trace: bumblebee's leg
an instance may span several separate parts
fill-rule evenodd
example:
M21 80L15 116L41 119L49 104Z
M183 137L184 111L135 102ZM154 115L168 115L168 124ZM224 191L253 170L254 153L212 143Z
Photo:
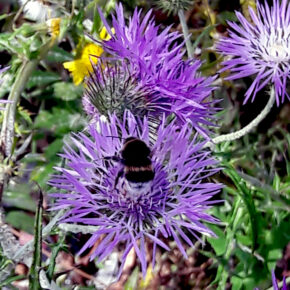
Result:
M116 188L116 187L118 183L120 177L124 176L124 171L122 168L118 173L115 179L114 188L115 190Z
M115 155L116 156L108 156L104 157L104 160L112 160L118 162L120 161L120 158L119 157Z

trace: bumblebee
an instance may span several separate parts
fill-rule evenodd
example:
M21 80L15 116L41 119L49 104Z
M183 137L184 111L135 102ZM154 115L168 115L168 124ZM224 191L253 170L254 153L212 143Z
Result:
M131 189L140 191L145 190L150 186L153 179L155 175L151 159L151 151L147 145L141 140L137 138L133 137L129 137L125 139L123 147L120 152L120 157L115 156L113 159L121 163L123 168L119 171L115 180L115 189L118 184L121 177L123 177Z

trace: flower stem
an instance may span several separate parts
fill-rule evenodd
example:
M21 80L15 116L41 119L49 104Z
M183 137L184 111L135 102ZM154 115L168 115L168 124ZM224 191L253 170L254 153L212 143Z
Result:
M187 51L188 57L191 59L193 56L193 51L189 33L188 28L185 17L184 12L182 9L178 11L178 14L183 33L185 39Z
M235 132L219 136L206 143L204 147L208 147L213 148L215 144L218 144L227 141L231 141L236 140L242 137L247 134L261 122L270 111L272 107L275 102L275 92L274 87L272 87L270 93L270 97L265 107L255 119L253 120L246 126L240 130Z

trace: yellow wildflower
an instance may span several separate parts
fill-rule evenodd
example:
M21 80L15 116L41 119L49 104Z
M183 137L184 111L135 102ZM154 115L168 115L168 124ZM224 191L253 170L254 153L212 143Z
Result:
M63 63L64 68L68 69L71 73L73 78L73 81L75 85L79 85L89 73L93 71L92 63L96 64L103 51L102 47L98 45L91 43L87 43L84 47L81 53L80 57L79 57L73 61ZM99 35L102 40L108 40L112 37L108 33L105 27L103 27ZM112 33L115 33L114 27L112 30Z
M52 39L58 38L57 37L59 36L60 30L60 26L61 18L52 18L48 20L47 19L46 23L48 27L49 31L50 35L51 33Z
M79 85L83 80L85 77L89 75L89 73L93 71L92 63L96 64L98 60L98 58L103 52L103 48L98 45L91 43L87 43L84 47L80 57L77 59L73 61L63 63L64 68L68 69L71 73L73 78L73 81L75 85Z

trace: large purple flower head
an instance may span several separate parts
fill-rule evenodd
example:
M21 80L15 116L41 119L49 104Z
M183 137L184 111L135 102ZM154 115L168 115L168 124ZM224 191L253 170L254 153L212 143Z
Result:
M153 265L155 259L156 245L168 250L168 245L163 242L162 238L173 238L183 255L187 257L182 241L193 247L191 237L197 237L196 233L213 234L201 221L216 223L218 221L206 212L215 201L210 199L220 190L221 185L207 182L206 178L219 170L213 168L217 161L208 156L209 152L201 151L203 143L196 143L195 138L190 138L192 131L187 125L181 128L172 123L166 125L165 118L161 121L155 140L151 140L147 118L139 119L135 118L129 111L125 111L122 119L117 118L115 114L109 115L106 121L100 117L97 123L89 125L87 134L82 133L76 134L71 138L74 146L66 145L62 156L67 164L67 168L56 168L61 174L53 176L50 184L59 190L51 195L56 199L53 210L63 209L67 210L61 222L98 226L96 231L82 248L81 252L93 246L99 238L104 237L91 257L101 260L110 254L117 245L121 243L125 246L120 271L131 248L134 248L141 263L143 276L147 267L145 243L146 239L150 240L153 244ZM131 144L137 140L140 151L136 152ZM124 142L128 142L131 149L125 152ZM130 155L134 160L134 167L130 162Z
M203 132L201 125L209 125L215 110L212 109L212 103L206 100L211 94L213 90L212 83L215 77L203 78L198 71L201 65L201 61L193 60L184 61L184 42L178 43L182 39L180 34L176 32L170 32L170 27L165 28L161 33L153 18L151 10L141 20L141 11L136 8L133 15L127 23L124 16L122 4L116 5L116 17L112 15L112 23L115 33L112 33L110 27L100 11L103 22L112 38L102 43L105 52L111 56L111 60L118 60L122 62L126 61L129 72L133 79L137 88L146 93L143 97L143 103L151 108L148 114L160 117L164 112L168 115L174 113L180 123L185 123L191 121L196 129ZM98 93L89 89L89 94L98 98ZM105 79L112 76L104 74ZM92 83L92 78L87 81ZM135 114L134 110L128 108Z
M235 12L241 24L240 26L235 23L229 22L231 29L229 32L229 37L223 38L218 44L217 49L223 54L231 58L223 62L224 67L221 71L230 70L235 73L226 79L236 79L252 75L256 77L246 93L244 102L245 104L252 95L252 101L255 97L257 92L270 83L274 84L275 89L277 105L285 100L285 95L289 100L289 95L286 90L290 77L290 4L288 0L282 0L281 5L278 0L273 0L273 6L269 7L266 0L264 6L257 2L257 16L251 7L249 10L253 24L248 21L240 12Z
M1 76L3 72L4 74L5 70L6 72L9 67L3 67L5 68L1 68L0 71L0 86L2 82L2 76ZM6 100L0 100L0 104L4 104L9 102ZM0 110L4 110L3 109L0 105Z

